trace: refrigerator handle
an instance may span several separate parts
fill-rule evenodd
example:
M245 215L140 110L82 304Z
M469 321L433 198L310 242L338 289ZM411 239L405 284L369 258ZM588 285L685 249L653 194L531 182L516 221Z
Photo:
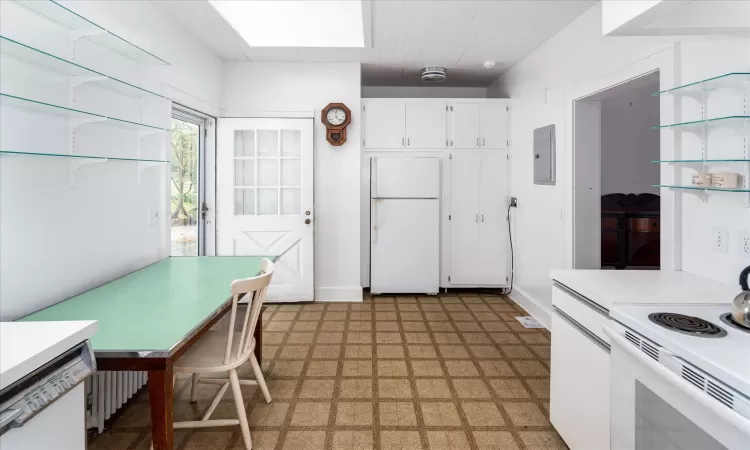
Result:
M377 244L378 237L377 216L377 204L378 200L373 198L372 202L371 215L371 244Z
M377 176L377 159L378 158L374 157L370 160L372 161L371 168L371 174L372 186L371 191L372 189L371 195L373 198L377 197L377 185L378 181Z

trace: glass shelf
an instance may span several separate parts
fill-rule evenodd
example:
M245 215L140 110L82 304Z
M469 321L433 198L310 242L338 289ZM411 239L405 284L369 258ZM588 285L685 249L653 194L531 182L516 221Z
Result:
M32 64L51 69L58 72L72 76L89 77L94 77L91 82L101 85L108 89L113 90L130 97L142 97L145 95L149 95L164 99L166 99L166 97L110 76L104 74L16 41L0 35L0 52L28 62ZM105 78L96 80L97 76Z
M655 163L670 164L689 163L737 163L750 162L750 159L708 159L704 160L700 159L694 159L690 160L654 160L650 162Z
M74 118L83 119L81 124L92 122L99 122L106 121L108 125L131 129L135 129L146 132L165 132L169 130L146 124L111 117L47 103L2 93L0 93L0 105L13 107L41 112L42 113L69 117Z
M163 163L167 163L170 161L162 160L147 159L135 158L109 157L88 155L70 154L41 153L39 152L28 152L4 150L0 150L0 155L10 155L29 156L52 157L87 159L107 161L125 161L140 162Z
M741 123L750 119L750 116L738 116L731 116L707 119L671 124L661 125L650 128L653 130L658 130L668 128L698 128L706 126L712 127L726 125L730 123L734 124Z
M703 191L726 192L750 193L750 189L740 188L733 189L706 187L688 186L666 185L652 185L652 187L664 188L677 189L681 189L697 191Z
M113 52L138 63L153 65L168 65L169 63L136 45L124 39L52 0L13 0L17 3L45 18L69 30L81 32L83 38L108 49Z
M657 96L669 94L697 94L703 90L706 91L722 88L730 88L735 87L750 86L750 73L742 72L733 72L679 86L663 91L653 93L652 96Z

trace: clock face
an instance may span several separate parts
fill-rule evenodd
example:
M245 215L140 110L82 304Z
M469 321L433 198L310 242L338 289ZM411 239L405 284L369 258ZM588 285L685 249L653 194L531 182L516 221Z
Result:
M334 126L342 125L346 119L346 113L343 109L339 108L333 108L328 111L326 116L327 122Z

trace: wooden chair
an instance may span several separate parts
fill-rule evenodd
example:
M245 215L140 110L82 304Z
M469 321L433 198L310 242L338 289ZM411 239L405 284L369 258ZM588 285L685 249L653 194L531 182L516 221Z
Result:
M263 259L261 275L251 278L232 281L231 289L233 296L229 327L225 330L210 330L173 365L175 373L192 373L191 401L196 402L198 383L217 384L223 385L200 421L174 422L174 428L189 428L240 425L246 449L251 450L252 443L240 385L258 385L263 393L267 404L272 401L259 364L254 354L255 341L253 337L267 289L273 276L274 264L267 259ZM231 387L239 419L209 420L211 416L229 387ZM246 295L248 301L241 332L234 331L239 300ZM239 380L236 369L249 360L257 380ZM227 372L230 378L203 378L207 374L219 374Z

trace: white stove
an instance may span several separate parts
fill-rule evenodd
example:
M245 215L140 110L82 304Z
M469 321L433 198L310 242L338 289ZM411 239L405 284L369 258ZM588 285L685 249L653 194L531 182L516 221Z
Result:
M735 324L727 316L731 309L731 304L722 305L710 304L689 304L615 305L610 311L611 320L604 330L611 339L612 398L611 409L611 449L666 449L695 450L750 449L750 331Z

